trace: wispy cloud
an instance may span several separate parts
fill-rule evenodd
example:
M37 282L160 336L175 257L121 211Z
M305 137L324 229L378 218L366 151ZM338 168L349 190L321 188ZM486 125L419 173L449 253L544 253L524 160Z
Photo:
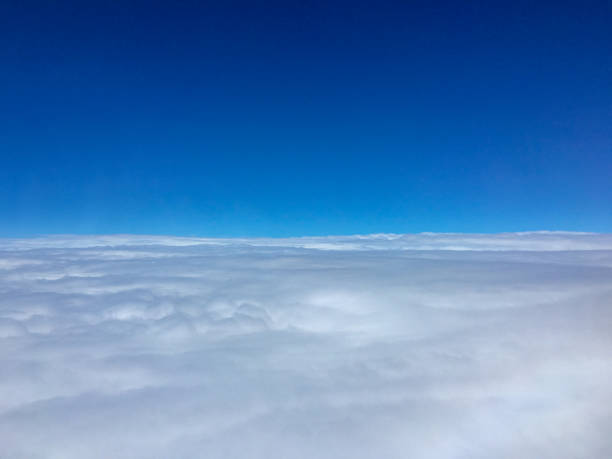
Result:
M278 239L212 239L151 236L69 236L0 241L0 457L15 458L244 458L375 458L607 458L612 456L612 384L612 235L541 232L493 235L428 234Z

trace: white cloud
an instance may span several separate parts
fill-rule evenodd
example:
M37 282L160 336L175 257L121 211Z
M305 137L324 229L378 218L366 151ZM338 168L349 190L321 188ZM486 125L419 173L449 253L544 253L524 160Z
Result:
M612 456L612 358L612 235L540 232L494 235L426 234L277 239L212 239L153 236L68 236L0 241L0 458L33 458L322 458L607 458Z

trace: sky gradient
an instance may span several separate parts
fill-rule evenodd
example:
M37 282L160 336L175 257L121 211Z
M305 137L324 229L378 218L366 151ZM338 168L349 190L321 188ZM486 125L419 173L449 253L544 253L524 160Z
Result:
M612 11L610 2L255 2L26 2L4 1L0 7L0 156L0 236L27 236L50 233L134 233L215 236L285 236L423 231L490 232L537 229L612 232Z

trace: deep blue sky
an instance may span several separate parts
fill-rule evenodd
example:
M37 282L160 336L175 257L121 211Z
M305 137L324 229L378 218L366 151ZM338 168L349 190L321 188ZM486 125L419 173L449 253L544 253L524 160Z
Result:
M35 2L3 0L0 4L0 236L23 236L48 233L164 233L212 236L267 236L430 231L489 232L540 229L612 232L612 2L470 1L302 1L298 2L116 1Z

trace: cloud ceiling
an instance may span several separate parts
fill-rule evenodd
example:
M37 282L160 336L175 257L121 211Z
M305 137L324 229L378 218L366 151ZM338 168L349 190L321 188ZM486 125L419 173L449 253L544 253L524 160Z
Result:
M612 458L612 235L565 233L520 233L496 235L427 234L281 239L209 239L142 236L69 236L0 241L0 458L65 458L431 458Z

